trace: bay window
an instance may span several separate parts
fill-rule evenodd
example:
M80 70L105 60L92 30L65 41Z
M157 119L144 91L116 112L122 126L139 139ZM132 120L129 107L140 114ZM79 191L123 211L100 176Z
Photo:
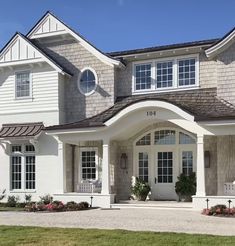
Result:
M158 91L170 89L174 89L191 87L198 86L198 74L199 68L198 55L193 55L195 56L178 57L170 59L162 59L149 61L145 63L134 63L133 70L133 92L150 91Z

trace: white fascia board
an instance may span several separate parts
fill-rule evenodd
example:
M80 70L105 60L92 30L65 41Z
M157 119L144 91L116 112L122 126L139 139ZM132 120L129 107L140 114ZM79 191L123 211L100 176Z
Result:
M197 123L201 125L212 126L224 126L235 125L235 120L222 120L218 121L198 121Z
M31 59L19 60L7 62L4 62L0 63L0 67L4 67L13 66L22 65L36 63L45 62L45 60L41 58L33 58Z
M125 65L121 62L104 54L100 51L94 47L88 42L70 28L65 24L57 18L57 17L50 13L47 13L39 23L32 29L30 33L28 33L27 37L31 39L36 38L53 36L53 35L57 34L56 32L52 33L48 32L49 33L38 34L34 36L36 37L31 37L34 35L35 31L37 31L39 26L49 17L56 19L63 27L62 34L64 34L68 33L73 37L85 48L94 55L100 60L106 64L113 67L116 66L121 67L125 67ZM57 33L60 34L61 30Z
M48 135L53 135L51 136L58 135L56 136L68 134L83 133L91 133L98 132L103 130L108 127L98 127L96 128L87 128L81 129L83 128L78 129L70 130L72 129L64 130L48 130L50 131L44 130L47 136Z
M208 58L212 58L219 53L222 48L222 50L227 46L228 46L230 42L234 42L235 34L235 30L232 32L227 36L216 44L206 50L205 51L206 55Z
M129 106L122 110L117 114L113 117L107 121L105 123L106 126L109 126L113 124L120 119L130 113L137 110L145 108L149 108L155 107L167 109L177 114L183 118L189 121L194 122L194 116L184 111L178 107L170 103L165 102L161 101L156 101L151 100L147 101L139 102Z

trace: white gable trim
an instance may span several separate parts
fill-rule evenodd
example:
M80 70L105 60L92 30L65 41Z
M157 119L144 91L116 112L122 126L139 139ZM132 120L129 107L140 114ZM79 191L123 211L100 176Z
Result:
M223 51L233 43L234 43L235 39L235 30L232 31L232 32L227 35L214 45L207 49L206 50L205 52L208 58L212 58L216 56L218 54Z
M27 35L28 38L33 39L52 36L56 35L65 34L69 34L73 37L86 49L94 55L100 60L106 64L112 66L117 66L124 67L123 63L104 54L99 50L92 45L82 37L70 28L56 17L48 11L36 25Z
M42 62L46 62L58 72L64 75L67 74L58 66L48 58L38 49L31 44L22 34L18 33L17 33L3 49L0 54L0 67L5 67L19 65L35 63Z

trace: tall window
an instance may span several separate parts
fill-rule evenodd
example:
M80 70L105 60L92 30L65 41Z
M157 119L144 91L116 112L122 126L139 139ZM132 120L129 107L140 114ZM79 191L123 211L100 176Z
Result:
M12 145L11 148L11 189L16 190L28 190L35 189L35 150L33 145L29 144L24 144L26 145Z
M157 65L157 88L161 88L172 87L173 85L173 62L171 61L167 61L169 62L158 62Z
M189 87L198 86L199 80L198 75L199 67L198 56L194 55L189 57L188 56L181 58L178 57L170 58L170 60L163 60L163 59L148 61L146 63L138 64L138 63L134 65L133 78L133 92L139 92L147 90L152 91L164 90L169 89L175 89L185 87Z
M88 150L82 150L81 153L81 178L84 180L95 180L98 178L96 173L97 173L97 165L96 157L97 155L95 150L91 150L87 149Z
M173 152L158 152L158 183L172 183L173 181Z
M30 86L31 88L30 81L30 73L28 72L18 72L20 73L16 73L16 82L15 80L16 86L15 84L16 92L16 98L19 98L30 97Z
M151 89L151 64L142 64L140 65L136 65L135 68L135 90L142 90Z
M140 152L139 155L139 179L143 181L148 182L148 153L144 152Z
M189 175L192 174L193 170L193 152L191 151L183 151L182 154L182 170L185 175Z

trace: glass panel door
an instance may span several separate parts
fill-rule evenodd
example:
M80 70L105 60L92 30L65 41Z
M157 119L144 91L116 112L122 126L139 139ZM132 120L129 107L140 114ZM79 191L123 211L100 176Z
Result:
M173 152L158 152L157 156L157 163L158 167L157 176L158 177L157 179L158 183L172 183L173 181Z

